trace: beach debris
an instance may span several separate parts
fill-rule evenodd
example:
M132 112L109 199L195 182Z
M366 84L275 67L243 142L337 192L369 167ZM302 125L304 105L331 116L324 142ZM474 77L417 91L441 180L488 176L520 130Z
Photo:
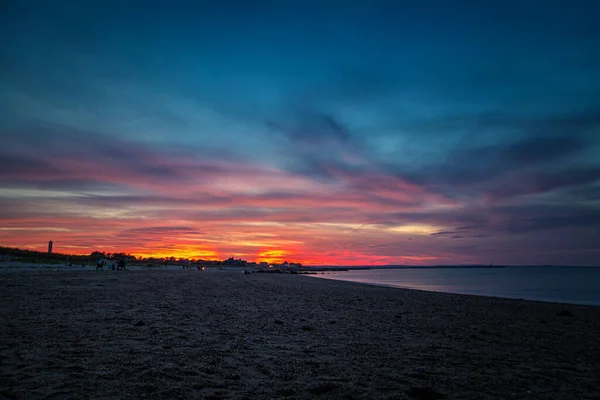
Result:
M571 317L573 316L571 312L567 310L562 310L558 312L557 311L556 316L563 317Z
M307 331L311 331L315 330L315 328L309 325L302 325L301 328L302 330Z
M273 321L275 322L274 323L279 325L283 325L285 323L281 320L277 319Z
M432 400L443 399L445 396L430 388L426 387L412 387L406 392L409 397L419 400Z

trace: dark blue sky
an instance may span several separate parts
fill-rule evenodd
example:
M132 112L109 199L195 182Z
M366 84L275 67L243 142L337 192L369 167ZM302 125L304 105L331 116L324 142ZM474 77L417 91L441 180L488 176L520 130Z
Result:
M13 245L37 247L41 228L60 228L74 251L85 246L73 239L81 218L90 218L113 233L123 231L128 223L156 235L124 243L114 237L102 245L149 253L160 240L165 252L196 247L218 254L235 251L248 257L271 251L317 260L361 260L365 262L487 262L490 258L508 263L600 263L595 236L600 225L600 3L592 1L456 1L282 2L12 1L3 4L0 33L5 40L0 48L0 131L5 145L0 151L0 192L4 192L1 241ZM263 227L271 243L253 231L235 240L224 236L180 242L180 227L195 229L205 221L218 233L233 229L231 224L280 224ZM303 233L313 229L320 231L325 243Z

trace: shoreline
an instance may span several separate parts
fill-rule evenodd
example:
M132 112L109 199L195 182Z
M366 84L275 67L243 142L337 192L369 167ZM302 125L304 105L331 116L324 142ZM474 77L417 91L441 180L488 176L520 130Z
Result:
M318 274L301 274L304 275L311 276L314 278L342 282L379 287L422 292L431 293L436 293L463 296L471 296L484 298L497 299L512 300L528 302L532 302L546 304L552 304L568 306L582 306L600 308L600 304L591 304L550 300L530 299L519 297L506 297L482 294L466 293L461 293L446 291L441 291L422 289L411 287L403 287L389 284L370 282L364 282L341 279L333 278L328 278L313 276Z
M464 296L474 296L486 298L514 300L530 302L537 302L547 304L555 304L567 306L575 305L600 308L600 304L593 304L589 303L548 299L539 299L519 297L513 297L474 293L461 293L450 291L441 291L424 289L413 287L405 287L382 283L372 282L365 282L334 278L322 277L318 275L325 275L329 272L347 272L346 266L335 269L324 269L320 270L310 269L304 269L300 272L291 273L291 275L305 276L327 280L396 289L411 290L423 292L450 294ZM85 272L102 273L100 272L119 273L123 271L97 271L91 266L70 266L64 265L15 263L19 265L0 266L0 277L5 273ZM180 266L171 265L151 267L140 265L132 265L125 272L168 272L187 271ZM251 270L251 268L237 267L207 266L205 271L197 271L201 273L214 273L212 272L243 274L244 269ZM502 268L544 268L544 266L531 266L527 267L466 267L471 269ZM396 267L392 268L375 268L384 270L399 269L418 269L423 267ZM430 267L424 269L455 269L455 267ZM374 268L351 268L349 270L366 270ZM195 273L197 268L187 268L188 272ZM266 271L266 275L277 274L272 271ZM600 267L579 267L583 268L600 268ZM252 270L252 274L259 273ZM560 267L564 269L573 267Z

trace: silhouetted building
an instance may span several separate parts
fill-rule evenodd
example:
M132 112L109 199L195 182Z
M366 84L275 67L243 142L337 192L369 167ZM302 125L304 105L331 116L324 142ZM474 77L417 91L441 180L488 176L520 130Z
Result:
M245 266L247 265L247 261L240 258L238 259L234 259L234 257L230 257L230 258L222 262L222 264L227 265Z
M54 241L49 241L48 246L48 253L51 254L52 254L53 242Z

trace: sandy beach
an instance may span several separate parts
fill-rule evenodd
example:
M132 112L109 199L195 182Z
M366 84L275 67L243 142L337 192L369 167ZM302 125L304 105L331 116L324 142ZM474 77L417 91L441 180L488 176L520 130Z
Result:
M451 399L600 399L600 307L566 305L427 292L371 286L295 275L265 274L244 275L236 272L183 270L179 271L73 272L13 272L0 274L0 398L14 399L97 398L202 398L211 399L240 398Z

